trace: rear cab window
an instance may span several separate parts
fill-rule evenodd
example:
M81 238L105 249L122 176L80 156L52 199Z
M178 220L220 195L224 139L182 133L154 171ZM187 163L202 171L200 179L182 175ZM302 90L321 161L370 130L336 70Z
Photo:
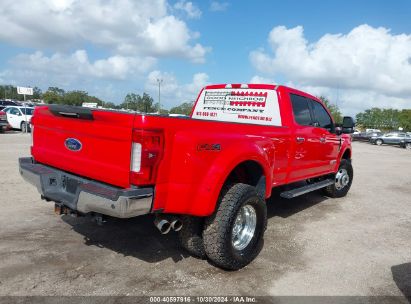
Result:
M261 125L282 126L280 110L277 93L274 89L240 88L206 88L201 93L196 103L192 116L193 119L220 121L241 123Z
M296 123L302 126L311 126L312 124L312 120L310 108L308 99L302 96L294 94L290 94L294 117Z

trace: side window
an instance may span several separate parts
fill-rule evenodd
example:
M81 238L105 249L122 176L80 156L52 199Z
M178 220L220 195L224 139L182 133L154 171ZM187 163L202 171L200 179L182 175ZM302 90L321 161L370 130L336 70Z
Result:
M307 98L294 94L290 94L291 101L295 120L299 125L308 126L312 125L312 121L310 111L308 100Z
M327 129L329 131L333 131L333 123L331 118L328 113L320 103L314 100L311 100L312 105L315 119L319 127Z
M16 115L20 115L20 114L19 110L15 108L11 108L9 112L11 114Z

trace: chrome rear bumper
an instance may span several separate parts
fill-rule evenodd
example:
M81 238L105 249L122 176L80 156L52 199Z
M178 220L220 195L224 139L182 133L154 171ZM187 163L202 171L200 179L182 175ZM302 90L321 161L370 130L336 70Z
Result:
M129 218L144 214L150 213L152 204L154 190L152 187L123 189L112 186L65 172L42 164L34 163L30 156L25 158L19 158L19 167L20 173L24 179L35 186L39 192L44 198L64 205L81 213L95 212L119 218Z

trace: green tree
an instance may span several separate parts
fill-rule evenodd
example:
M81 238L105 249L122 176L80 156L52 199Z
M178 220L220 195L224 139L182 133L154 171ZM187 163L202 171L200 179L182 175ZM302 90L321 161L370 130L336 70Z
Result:
M149 94L145 93L141 96L137 94L133 93L128 93L125 98L123 103L119 106L122 108L128 109L136 111L143 113L152 113L157 112L157 108L152 97Z
M139 100L137 106L137 110L141 112L149 113L153 113L157 111L158 107L154 104L154 100L153 99L149 94L145 93L143 93L143 95Z
M0 88L0 99L9 99L23 101L24 99L24 95L17 94L17 87L10 85L1 85ZM34 86L33 90L33 94L32 96L26 95L26 100L37 99L41 99L42 97L42 92L40 88Z
M36 87L34 87L33 90L33 96L31 96L31 99L42 99L42 90L40 88Z
M87 92L78 90L68 91L67 92L57 87L50 87L43 95L43 99L45 103L52 104L63 104L67 105L80 106L84 103L97 103L98 106L100 106L104 103L100 99L94 96L89 96Z
M63 102L61 103L68 105L80 106L85 102L90 102L89 99L88 93L83 91L72 91L65 93L63 97Z
M181 105L171 108L170 113L171 114L179 114L190 115L192 109L194 105L194 102L185 102L187 103L182 103Z
M403 109L403 110L399 112L398 117L399 122L399 126L403 128L407 131L411 131L411 109Z
M389 109L383 109L375 107L373 108L364 110L356 115L357 124L365 128L374 128L384 130L398 130L399 127L401 127L405 130L411 130L411 109L404 109L400 110L388 108Z
M63 104L63 100L65 93L65 91L56 87L49 87L47 91L43 94L43 99L45 103L50 104Z
M334 119L335 123L342 123L343 117L341 113L341 112L336 104L332 104L326 97L322 96L319 97L319 98L324 104L330 112Z
M103 107L109 109L117 109L120 107L112 102L104 102Z

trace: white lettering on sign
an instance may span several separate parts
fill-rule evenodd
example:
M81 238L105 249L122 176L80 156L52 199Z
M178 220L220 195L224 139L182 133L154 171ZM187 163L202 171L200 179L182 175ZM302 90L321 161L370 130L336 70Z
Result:
M254 124L280 126L282 125L277 93L275 90L253 89L212 89L203 91L199 98L193 113L192 117L198 119L245 123Z

